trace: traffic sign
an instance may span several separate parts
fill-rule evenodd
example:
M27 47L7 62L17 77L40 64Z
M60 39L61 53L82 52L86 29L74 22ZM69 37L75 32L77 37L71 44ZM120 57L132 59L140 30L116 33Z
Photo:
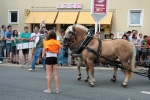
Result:
M108 10L108 1L110 0L91 0L91 14L95 20L95 34L97 31L98 22L105 18L107 16Z

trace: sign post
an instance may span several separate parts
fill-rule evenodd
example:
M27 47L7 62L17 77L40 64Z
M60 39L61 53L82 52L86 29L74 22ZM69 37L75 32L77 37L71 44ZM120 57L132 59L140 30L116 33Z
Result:
M92 15L95 20L95 34L96 34L98 27L98 22L105 18L107 16L108 10L108 1L110 0L91 0L91 13Z

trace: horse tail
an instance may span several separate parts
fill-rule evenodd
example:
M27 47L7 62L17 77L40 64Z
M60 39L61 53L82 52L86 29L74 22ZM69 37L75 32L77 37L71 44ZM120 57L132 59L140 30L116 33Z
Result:
M130 42L132 46L133 51L132 54L131 58L130 59L130 65L131 71L134 71L135 67L135 60L136 52L135 45L131 42ZM129 77L131 79L133 79L134 75L134 73L132 72L130 72Z

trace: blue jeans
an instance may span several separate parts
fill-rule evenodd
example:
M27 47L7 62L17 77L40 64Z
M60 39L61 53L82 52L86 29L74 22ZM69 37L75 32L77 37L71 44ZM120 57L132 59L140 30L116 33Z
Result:
M0 46L0 61L3 61L3 57L2 59L4 51L4 46Z
M11 43L6 43L6 46L7 54L10 54L11 50L12 46L11 48Z
M35 69L35 65L36 61L42 53L42 49L44 48L36 48L36 50L34 54L33 61L32 59L31 69ZM44 69L46 70L45 61L44 57L43 59L42 57L42 61Z

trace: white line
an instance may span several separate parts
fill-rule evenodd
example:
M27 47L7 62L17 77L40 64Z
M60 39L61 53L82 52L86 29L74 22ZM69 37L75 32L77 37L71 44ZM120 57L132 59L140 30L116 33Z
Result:
M142 91L141 92L141 93L148 94L150 94L150 92Z

